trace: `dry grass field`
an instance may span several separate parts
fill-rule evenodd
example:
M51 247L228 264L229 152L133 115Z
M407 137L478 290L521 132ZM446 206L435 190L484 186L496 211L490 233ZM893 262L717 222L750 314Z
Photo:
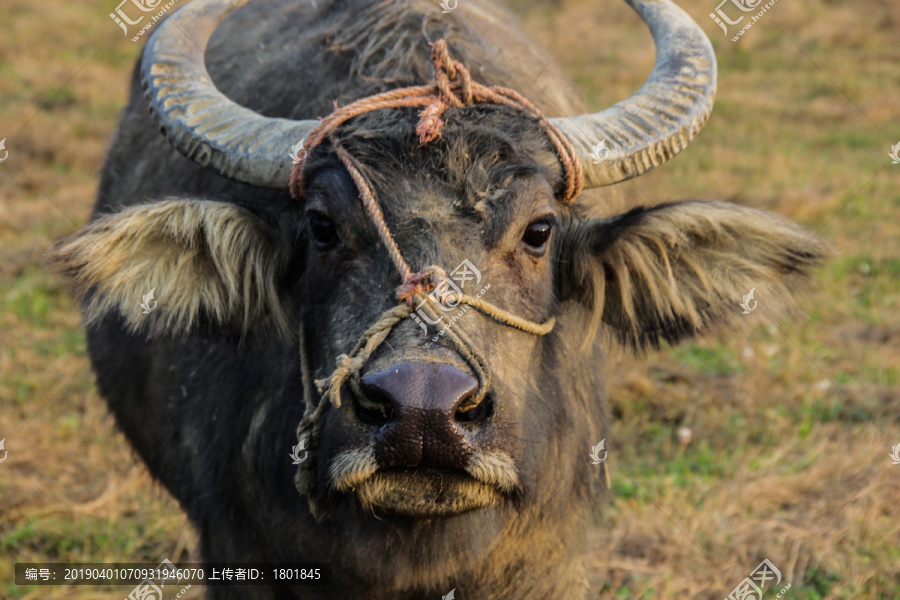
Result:
M714 41L719 61L719 94L711 122L679 158L622 188L629 204L690 198L721 199L780 212L816 231L839 252L815 273L810 290L798 299L807 318L776 323L751 313L757 323L746 333L725 332L636 361L617 358L611 387L616 435L608 443L613 499L595 535L589 559L595 574L592 599L722 599L766 557L783 572L783 580L766 598L790 582L784 599L900 599L900 465L891 465L891 447L900 443L900 165L892 165L888 153L900 139L900 6L896 0L781 0L735 44L708 17L717 0L680 0ZM178 504L151 479L116 429L94 385L77 308L55 278L42 269L42 257L55 240L88 220L105 149L126 98L127 82L139 48L108 18L115 1L3 0L0 4L0 136L9 154L0 167L0 434L9 456L0 466L0 598L125 598L130 588L15 586L13 562L146 562L198 560L195 538ZM649 34L621 0L510 3L530 33L562 63L596 108L610 105L637 89L653 66L654 52ZM675 435L680 426L692 429L692 441L682 446ZM202 598L203 590L194 586L185 598Z

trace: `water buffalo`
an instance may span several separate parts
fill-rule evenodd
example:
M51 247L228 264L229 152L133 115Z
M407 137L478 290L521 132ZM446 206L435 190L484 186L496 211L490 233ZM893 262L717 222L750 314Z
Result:
M335 568L332 587L211 587L213 598L438 599L453 590L460 599L574 599L587 597L584 536L605 491L603 472L586 455L610 434L602 371L605 348L618 343L639 352L737 324L740 299L754 287L769 316L791 308L789 289L826 251L812 234L776 215L723 202L674 202L601 218L604 197L598 189L640 175L681 151L703 126L711 110L716 86L715 54L699 26L668 0L628 0L653 33L658 61L646 84L631 97L597 114L587 114L572 86L501 9L483 0L465 0L446 14L432 0L257 0L194 0L157 27L134 74L130 99L109 152L92 221L53 251L51 262L83 300L92 365L116 421L155 477L179 500L200 533L204 560L224 562L327 562ZM323 125L316 117L346 116Z

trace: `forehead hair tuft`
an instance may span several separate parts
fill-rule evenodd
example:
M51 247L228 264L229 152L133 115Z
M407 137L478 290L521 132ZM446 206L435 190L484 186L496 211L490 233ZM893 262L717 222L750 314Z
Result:
M447 109L444 116L445 125L440 138L421 146L415 131L419 119L418 110L410 108L381 110L359 115L336 130L336 137L353 158L379 198L389 198L395 191L398 178L437 188L452 202L453 207L462 213L481 219L494 212L501 211L508 198L510 184L518 177L543 176L557 195L564 186L562 171L551 142L537 120L509 107L480 104L474 106ZM314 170L319 160L326 160L334 154L328 143L313 149L308 170Z

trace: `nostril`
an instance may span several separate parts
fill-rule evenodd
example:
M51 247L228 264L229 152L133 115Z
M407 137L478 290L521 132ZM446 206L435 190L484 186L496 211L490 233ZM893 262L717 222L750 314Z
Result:
M464 411L458 409L455 414L455 421L459 423L479 423L488 419L492 416L494 408L494 400L492 395L488 394L479 404L472 408Z
M362 423L371 426L381 426L391 421L393 417L393 406L390 398L381 390L374 386L370 386L362 385L357 394L355 394L356 398L355 407L357 416Z

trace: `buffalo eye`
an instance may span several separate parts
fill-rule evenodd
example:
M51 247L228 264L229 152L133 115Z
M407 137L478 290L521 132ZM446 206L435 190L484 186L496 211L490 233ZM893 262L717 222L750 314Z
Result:
M524 233L522 239L528 250L534 253L543 254L546 249L546 246L551 234L552 228L551 224L545 221L539 221L529 224Z
M309 216L309 225L313 241L319 250L326 250L335 246L338 240L336 227L333 221L322 213L312 212Z

